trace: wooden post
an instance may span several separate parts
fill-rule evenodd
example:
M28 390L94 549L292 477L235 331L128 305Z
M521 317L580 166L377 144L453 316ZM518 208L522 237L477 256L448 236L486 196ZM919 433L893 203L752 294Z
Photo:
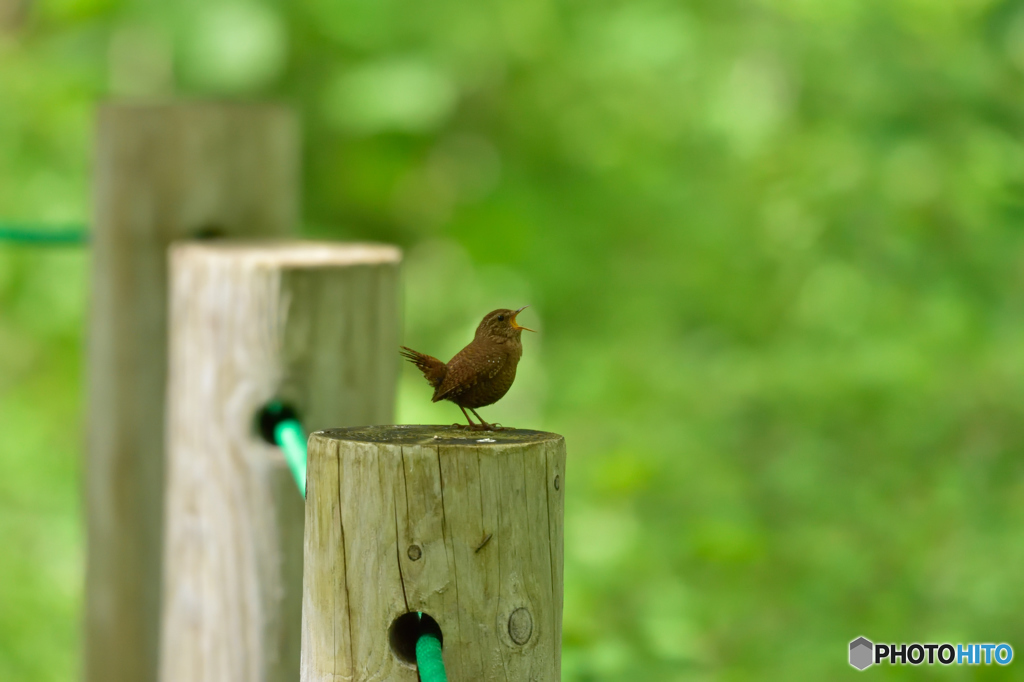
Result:
M451 682L556 682L560 680L565 442L560 435L535 431L467 432L452 427L395 426L334 429L313 434L309 441L302 618L302 681L416 682L417 675L401 631L390 628L402 614L421 611L435 619L442 630L444 659Z
M98 116L92 242L93 268L88 377L88 436L84 470L88 543L85 594L84 643L84 679L88 682L153 682L157 673L164 465L164 415L167 357L166 248L173 239L216 236L282 236L293 232L298 220L298 140L296 120L286 108L267 105L194 104L102 106Z
M399 341L398 249L389 246L310 243L239 245L224 243L175 245L171 254L171 320L168 431L168 473L164 603L159 679L164 682L294 682L298 677L302 566L303 501L279 450L263 440L255 428L259 411L275 399L292 406L308 429L316 429L332 423L359 424L391 421L398 373L395 357Z

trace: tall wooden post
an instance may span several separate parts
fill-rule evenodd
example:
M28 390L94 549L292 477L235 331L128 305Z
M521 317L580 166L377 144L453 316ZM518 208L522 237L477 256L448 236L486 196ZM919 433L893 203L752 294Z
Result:
M264 105L171 104L167 105L112 105L101 108L98 119L92 240L93 271L88 373L88 438L84 469L88 544L84 628L84 677L87 682L151 682L156 679L162 537L164 450L163 442L167 355L167 248L170 241L190 237L287 235L298 223L299 144L295 119L286 108Z
M402 629L391 627L404 614L423 611L439 624L443 639L443 655L450 680L556 682L560 679L565 441L557 434L517 430L475 434L450 427L394 426L327 430L311 435L308 464L302 618L302 682L416 682L417 676Z
M365 424L391 421L398 373L399 314L398 249L389 246L310 243L239 245L224 243L175 245L171 255L171 315L165 575L159 680L163 682L292 682L298 679L302 567L303 501L278 449L264 441L256 430L257 413L274 399L292 406L307 429L318 429L330 424Z

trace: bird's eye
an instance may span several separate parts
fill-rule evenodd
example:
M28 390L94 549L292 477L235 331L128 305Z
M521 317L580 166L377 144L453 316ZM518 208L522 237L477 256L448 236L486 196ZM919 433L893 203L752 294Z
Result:
M503 321L505 320L505 316L503 314L498 316L498 321Z

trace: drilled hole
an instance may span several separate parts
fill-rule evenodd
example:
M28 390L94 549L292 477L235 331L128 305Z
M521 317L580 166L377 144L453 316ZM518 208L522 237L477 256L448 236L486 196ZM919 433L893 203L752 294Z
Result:
M192 238L196 240L211 240L224 238L226 236L226 232L221 226L214 224L207 224L195 230L192 234Z
M276 445L275 432L277 425L284 421L298 418L298 414L290 405L276 401L269 403L256 414L256 428L261 437L268 443L272 445Z
M443 645L443 636L439 625L432 617L425 613L409 612L400 616L394 621L389 629L389 642L393 653L400 660L411 665L416 665L416 644L421 634L434 634Z

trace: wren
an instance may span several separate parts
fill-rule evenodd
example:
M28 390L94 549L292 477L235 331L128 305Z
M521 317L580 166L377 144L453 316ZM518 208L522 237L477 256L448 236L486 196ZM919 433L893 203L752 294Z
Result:
M487 423L474 409L495 403L505 395L514 381L518 363L522 355L521 331L536 331L516 324L516 316L528 306L524 306L518 310L500 309L488 313L478 326L473 340L447 363L430 356L402 346L401 355L417 366L434 389L432 402L447 400L459 406L469 423L467 428L475 430L501 430L499 426ZM467 412L467 407L481 423L474 423Z

